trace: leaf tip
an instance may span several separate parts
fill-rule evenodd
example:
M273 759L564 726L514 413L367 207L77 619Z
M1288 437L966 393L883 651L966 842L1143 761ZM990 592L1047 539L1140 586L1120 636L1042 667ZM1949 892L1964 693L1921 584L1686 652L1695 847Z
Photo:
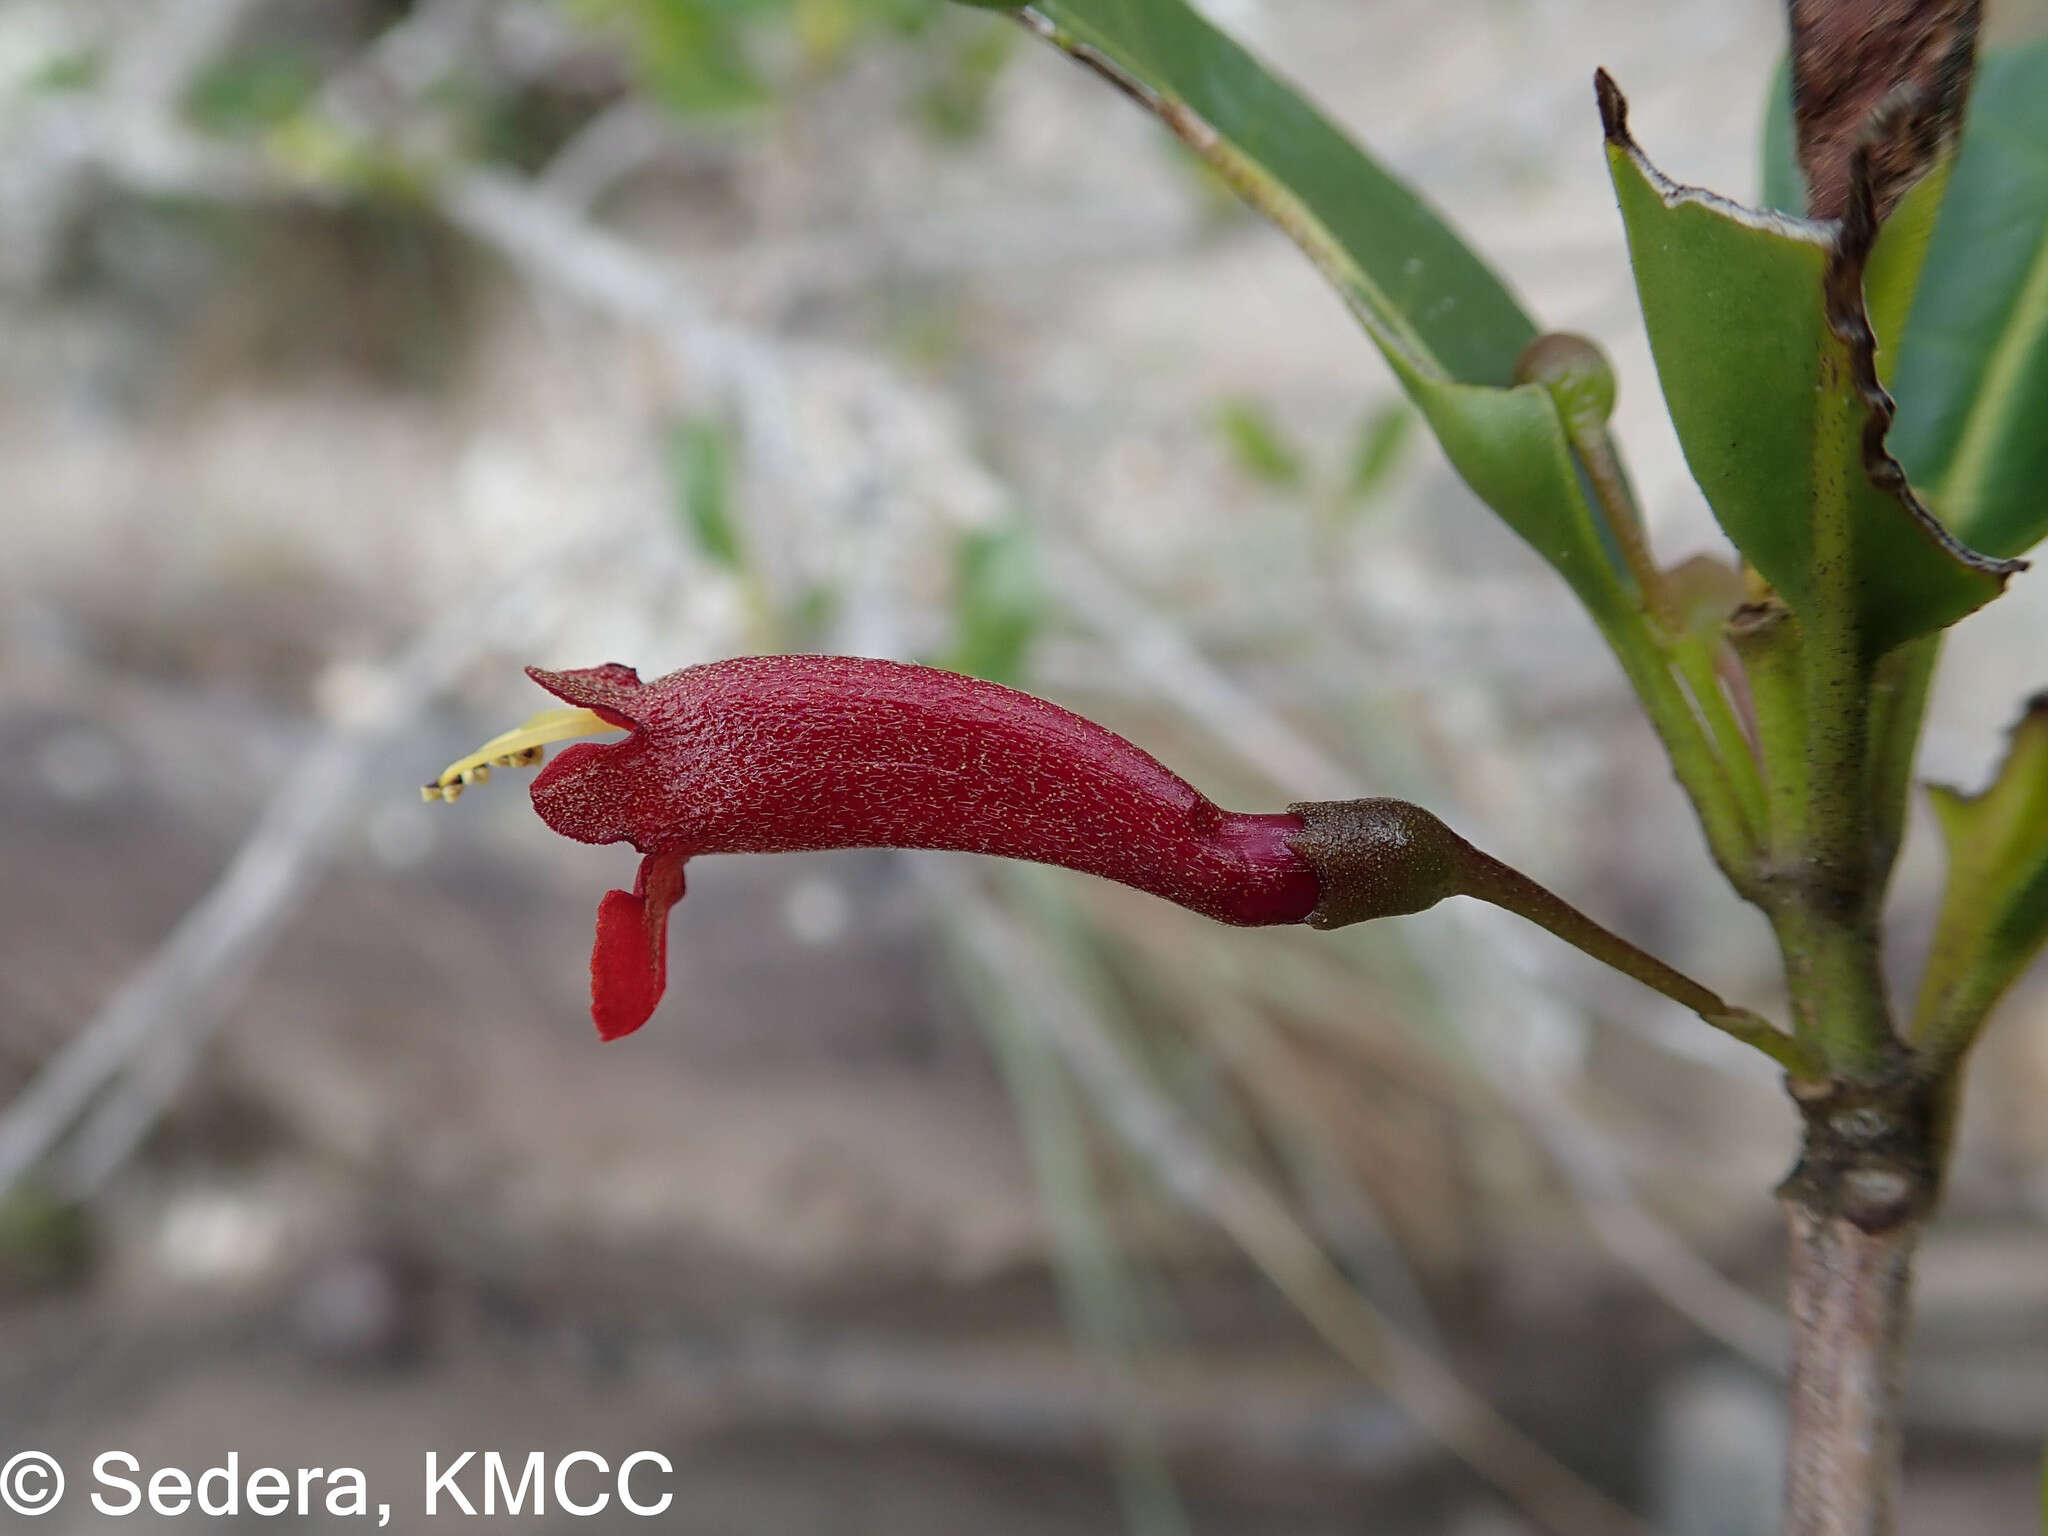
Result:
M1603 67L1595 68L1594 85L1605 137L1608 143L1622 147L1630 146L1631 140L1627 123L1627 101L1612 77Z

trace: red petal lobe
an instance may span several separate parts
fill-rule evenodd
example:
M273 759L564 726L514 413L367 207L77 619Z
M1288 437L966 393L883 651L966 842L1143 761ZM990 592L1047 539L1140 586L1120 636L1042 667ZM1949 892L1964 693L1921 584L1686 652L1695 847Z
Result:
M601 1040L609 1042L635 1032L647 1021L665 991L667 918L669 910L684 894L684 855L656 854L643 858L633 892L611 890L601 899L591 963L593 1017Z

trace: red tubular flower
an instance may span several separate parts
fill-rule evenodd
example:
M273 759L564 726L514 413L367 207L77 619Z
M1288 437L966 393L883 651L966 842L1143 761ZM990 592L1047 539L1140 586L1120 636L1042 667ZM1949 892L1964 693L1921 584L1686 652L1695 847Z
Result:
M1229 924L1336 923L1429 905L1450 889L1441 868L1427 893L1408 875L1388 881L1388 856L1412 851L1413 833L1399 829L1334 841L1315 834L1321 807L1299 806L1284 814L1226 813L1133 743L1064 709L1006 687L927 667L845 656L748 657L687 668L646 684L624 665L530 676L573 708L548 712L451 768L426 796L451 799L495 762L532 761L540 742L620 728L625 740L569 747L531 785L533 806L553 830L586 843L629 842L644 855L633 892L610 891L601 904L592 963L594 1020L605 1040L631 1033L648 1018L664 990L667 911L684 895L684 862L693 855L887 847L964 851L1052 864L1109 878ZM1365 911L1355 879L1343 912L1324 902L1323 869L1364 864Z

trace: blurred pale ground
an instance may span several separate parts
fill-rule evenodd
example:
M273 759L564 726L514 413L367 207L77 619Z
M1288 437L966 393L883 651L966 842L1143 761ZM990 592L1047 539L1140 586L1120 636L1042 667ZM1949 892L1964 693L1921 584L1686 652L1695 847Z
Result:
M425 1448L663 1450L679 1467L667 1529L726 1533L1153 1530L1505 1534L1533 1528L1332 1353L1113 1133L1041 1026L1080 998L1206 1144L1280 1189L1377 1302L1564 1461L1681 1536L1768 1531L1777 1426L1769 1377L1658 1294L1768 1352L1780 1176L1792 1129L1770 1074L1644 996L1507 926L1445 911L1338 938L1218 932L1114 890L879 854L699 863L674 923L671 999L641 1036L600 1049L581 997L594 903L631 860L553 840L506 782L429 812L412 786L537 703L519 663L673 665L770 644L946 656L962 539L1029 541L1030 684L1122 726L1229 803L1405 791L1697 975L1770 1005L1763 927L1720 888L1613 666L1545 569L1467 497L1419 435L1362 507L1332 510L1355 432L1394 398L1384 369L1298 254L1227 207L1124 100L1017 35L972 134L932 126L1004 24L967 13L797 77L773 110L712 127L621 107L622 54L545 9L503 4L11 0L0 8L0 395L0 1088L13 1095L112 999L223 871L270 796L299 778L334 818L283 831L306 887L242 906L225 990L146 987L138 1005L197 1054L144 1049L45 1180L83 1209L15 1201L0 1252L0 1444L169 1464L360 1465L410 1529ZM1588 79L1604 63L1629 90L1642 142L1673 175L1747 195L1780 9L1766 0L1231 1L1216 10L1448 210L1550 325L1593 333L1618 359L1623 437L1666 559L1719 546L1662 418L1598 150ZM2035 977L1980 1054L1953 1193L1924 1265L1907 1530L1958 1536L2029 1529L2048 1397L2048 987ZM2048 651L2048 585L2030 577L1953 639L1925 752L1929 775L1976 782ZM314 59L331 79L250 186L215 174L166 105L254 42ZM469 89L543 122L494 171L525 176L600 107L611 117L530 189L455 177L372 205L350 195L344 131L380 133L424 161L477 163L445 107ZM677 518L672 429L685 417L737 422L739 574L694 548ZM1940 870L1921 824L1894 904L1903 955L1923 944ZM1230 450L1218 413L1281 423L1302 474ZM99 1529L78 1493L43 1529ZM389 721L354 757L321 742Z

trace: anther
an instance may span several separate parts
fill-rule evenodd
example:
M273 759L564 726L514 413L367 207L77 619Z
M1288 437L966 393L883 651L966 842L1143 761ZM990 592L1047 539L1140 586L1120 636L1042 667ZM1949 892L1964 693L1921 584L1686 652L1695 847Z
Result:
M604 733L619 728L591 711L578 708L544 710L514 729L493 738L476 752L448 766L434 783L423 788L423 800L427 803L455 801L463 787L483 784L489 780L492 767L530 767L545 760L545 743Z

